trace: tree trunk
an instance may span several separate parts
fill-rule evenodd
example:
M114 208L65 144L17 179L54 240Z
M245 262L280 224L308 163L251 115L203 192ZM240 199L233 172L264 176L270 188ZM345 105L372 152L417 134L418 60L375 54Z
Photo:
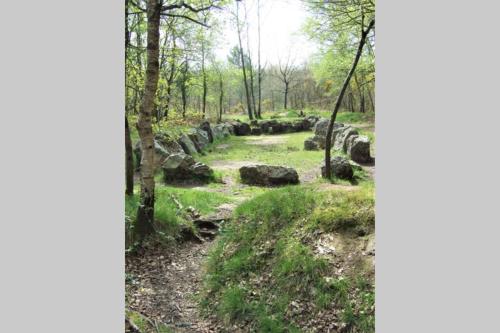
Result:
M154 211L155 193L154 170L154 140L152 126L152 117L154 106L154 100L157 88L159 75L159 33L161 4L156 0L148 0L147 5L147 16L148 20L147 29L147 62L145 82L144 96L141 107L138 123L138 129L141 142L142 155L140 164L141 184L140 203L137 214L136 231L139 240L141 240L146 236L154 231Z
M354 113L355 112L354 107L354 97L352 92L351 90L348 94L349 108L350 112Z
M129 124L127 115L125 115L125 135L126 169L126 195L133 196L134 178L134 174L133 153L132 142L130 132Z
M132 142L131 138L130 131L127 114L127 110L125 110L125 138L126 172L126 195L133 195L133 189L134 185L133 183L134 179L133 178L134 174ZM128 8L129 0L125 0L126 11L125 18L125 61L127 61L128 55L128 48L130 45L130 34L128 22ZM127 65L126 67L126 77L127 75Z
M202 62L201 64L202 68L203 88L202 107L203 120L206 116L206 109L207 89L207 80L205 66L205 43L204 38L203 36L202 47Z
M375 23L375 19L371 20L371 21L366 29L362 31L360 40L354 61L350 70L344 82L340 92L335 103L334 109L331 116L327 131L325 149L325 178L330 179L331 177L331 166L330 162L331 154L331 143L334 123L341 104L343 97L348 86L351 78L355 70L361 56L364 45L366 41L367 36L372 28L373 28Z
M370 91L370 89L368 89L368 94L370 101L370 103L372 107L372 111L375 112L375 106L372 95Z
M357 78L357 76L355 72L354 75L354 79L358 90L359 100L360 100L359 111L362 113L366 112L364 110L365 107L364 102L364 96L362 91L362 87L361 87Z
M174 33L172 33L172 60L170 66L170 71L169 76L167 80L167 86L165 108L164 115L165 119L169 119L168 118L172 96L172 85L174 84L174 80L176 69L176 37Z
M241 32L239 18L239 1L236 1L237 11L237 29L239 42L241 63L243 74L243 79L245 88L247 103L248 115L250 120L253 120L252 106L251 102L251 98L248 85L245 65L244 56L241 37Z
M285 82L285 86L284 101L284 108L286 111L287 107L287 104L289 88L289 83Z
M220 91L219 102L219 123L222 122L223 106L223 99L224 95L223 84L223 79L221 75L219 78Z
M262 80L261 65L261 43L260 39L261 37L260 16L260 0L257 0L257 5L258 27L258 102L257 117L258 119L262 119L261 113L262 109L262 95L261 84Z

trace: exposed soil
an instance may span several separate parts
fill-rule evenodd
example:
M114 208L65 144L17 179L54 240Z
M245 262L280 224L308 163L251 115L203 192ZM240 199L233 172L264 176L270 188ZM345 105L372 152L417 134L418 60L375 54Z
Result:
M257 145L274 145L286 143L288 136L284 135L274 135L272 136L251 136L245 137L245 141L246 140L248 144Z
M160 322L169 326L176 332L190 332L197 333L220 332L222 328L218 326L213 317L204 317L199 311L197 297L201 291L205 260L214 241L206 238L203 243L187 242L166 247L150 245L143 248L136 254L126 256L126 270L127 274L126 293L130 309L143 314L153 321ZM224 204L218 207L217 217L229 217L236 205Z
M216 170L222 170L220 171L229 170L237 170L242 167L246 165L253 165L257 163L250 161L238 161L220 160L216 160L210 164L210 167Z

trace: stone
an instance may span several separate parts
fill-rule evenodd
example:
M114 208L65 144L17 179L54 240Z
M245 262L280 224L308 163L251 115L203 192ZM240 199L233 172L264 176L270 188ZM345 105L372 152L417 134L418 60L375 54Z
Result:
M299 180L297 171L292 168L289 168L281 166L259 165L251 165L249 166L244 166L239 169L239 171L242 183L252 185L272 186L275 185L298 184Z
M311 139L312 141L316 142L319 148L321 149L325 149L326 139L326 137L318 135L314 135Z
M212 130L214 140L220 140L224 138L228 137L232 134L231 133L229 129L229 126L226 126L226 124L218 124L214 126L213 125Z
M178 142L181 146L186 154L193 155L197 153L198 151L197 147L196 146L190 138L185 134L184 134L179 138Z
M205 132L206 132L208 137L209 143L213 143L214 139L214 137L212 129L210 123L207 121L205 121L200 124L199 129L200 129Z
M206 165L200 162L195 162L192 156L182 153L170 155L164 162L162 166L165 183L166 182L189 180L197 180L206 181L210 179L213 173L212 169Z
M261 121L260 124L259 124L262 131L262 133L270 133L270 127L277 124L278 122L275 120L267 120L265 121Z
M315 150L319 150L320 148L319 144L313 138L309 138L304 141L304 150L309 150L307 151Z
M320 119L315 125L313 129L315 135L326 137L327 129L329 124L329 120L327 119Z
M310 129L314 127L317 122L322 118L318 117L320 116L310 115L305 118L305 119L308 123L308 129Z
M251 134L254 135L261 135L262 133L262 131L260 127L252 127L251 130Z
M368 137L364 136L357 136L351 143L347 152L350 158L355 162L363 164L372 163L374 159L370 155L370 142Z
M235 135L240 136L250 135L251 133L251 129L249 124L241 122L237 122L233 124L234 130Z
M352 166L349 161L345 158L341 156L336 156L331 159L330 163L333 176L337 178L349 180L353 179L354 173ZM325 178L326 172L324 164L321 169L322 176Z
M357 130L350 126L344 126L334 130L332 138L333 146L334 149L340 151L347 152L347 142L350 136L358 135L359 134Z
M346 152L350 151L350 150L352 146L352 144L354 141L359 135L353 135L349 136L345 142Z
M158 133L155 137L155 139L163 148L167 150L169 154L180 153L184 152L184 151L181 145L169 135L164 133Z
M206 147L210 142L209 140L208 133L198 128L194 128L189 130L187 134L196 147L198 152L201 153Z
M227 122L225 122L220 125L223 125L227 130L228 132L229 130L230 135L235 135L234 126L234 124Z
M165 160L170 154L171 153L156 140L154 140L154 157L153 157L155 169L159 168ZM142 155L141 141L140 140L135 144L134 151L136 165L136 169L139 170L141 161Z

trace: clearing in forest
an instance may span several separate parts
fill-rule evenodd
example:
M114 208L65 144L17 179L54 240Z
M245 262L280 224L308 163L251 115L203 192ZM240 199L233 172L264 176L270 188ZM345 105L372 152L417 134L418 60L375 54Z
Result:
M290 275L300 262L287 262L296 250L297 260L310 261L312 271L302 278L308 279L328 297L344 297L347 305L351 282L346 281L342 295L330 294L319 276L331 274L328 281L333 281L343 270L356 272L356 260L365 263L372 259L365 256L373 246L371 218L365 216L366 230L358 231L351 225L331 227L330 221L337 213L328 211L332 193L354 193L349 197L353 202L342 214L357 216L356 210L373 199L373 180L366 170L356 170L356 184L338 180L333 184L320 178L320 167L324 157L324 151L305 151L302 144L311 132L300 132L283 135L232 136L210 145L204 155L198 155L196 159L212 167L221 181L205 185L188 188L157 183L156 216L174 233L190 224L179 216L179 208L170 203L173 196L184 208L191 207L206 217L222 212L229 216L236 209L236 219L226 223L221 229L222 235L202 242L184 241L172 241L165 245L152 244L141 249L139 253L127 256L127 305L131 312L146 315L144 321L164 326L165 332L246 332L268 325L285 328L314 326L326 328L343 326L343 317L333 308L328 308L329 299L312 300L291 291L279 281L280 274ZM280 165L295 168L299 175L300 185L274 189L240 184L238 169L248 164L263 164ZM268 297L274 297L272 291L261 286L266 281L297 299L280 299L293 308L268 308L261 303ZM277 225L285 218L289 223L282 232L272 227L256 239L241 240L246 232L238 222L252 222L254 232L259 230L258 223ZM288 249L259 268L249 263L260 260L254 250L248 251L244 242L253 242L264 251L283 251L284 247ZM292 234L298 232L309 236L317 223L323 230L316 242L310 240L300 244ZM331 270L325 270L325 263L334 260L334 252L346 238L350 248L335 254L339 259ZM308 216L316 210L316 222L308 220L306 229L297 227L298 219ZM360 299L361 295L353 294L353 306L370 307L370 301ZM293 265L279 273L268 270L275 265ZM285 323L295 310L298 322L288 327ZM343 237L334 237L327 231L335 227L343 232ZM370 317L364 317L354 325L371 325ZM129 203L129 214L133 215L137 202ZM248 283L248 287L233 285L236 280ZM363 289L370 293L370 282L365 280ZM264 216L257 216L253 210L262 208ZM316 323L310 322L312 313L321 320ZM333 316L337 322L326 323L327 316ZM271 206L265 206L263 200L274 204L275 214ZM252 296L252 292L260 292L258 299ZM227 283L229 287L223 287L218 283ZM282 243L276 243L276 239L282 239ZM362 278L370 277L368 272ZM359 237L358 232L366 234Z

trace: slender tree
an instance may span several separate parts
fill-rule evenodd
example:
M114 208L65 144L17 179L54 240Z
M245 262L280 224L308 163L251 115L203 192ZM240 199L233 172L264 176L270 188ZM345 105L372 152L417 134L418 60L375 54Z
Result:
M140 111L138 123L138 129L141 142L141 150L142 150L140 167L141 179L141 185L140 202L137 213L136 230L138 236L140 240L154 231L154 214L155 192L154 169L154 140L152 126L152 117L154 106L154 101L158 83L159 73L159 39L160 15L162 3L157 0L147 0L147 62L144 95Z
M206 38L204 34L202 34L201 39L201 48L202 58L201 62L202 78L203 86L202 109L202 113L204 119L206 116L206 106L208 89L207 80L207 75L205 66L206 50ZM204 23L205 25L207 19L205 15L204 19Z
M262 81L261 55L261 33L260 12L260 0L257 0L257 7L258 29L258 77L257 82L258 80L258 108L256 113L257 117L257 118L261 119L262 118L261 114L262 108L262 89L261 85Z
M289 55L286 62L282 63L280 59L279 64L279 75L278 76L284 85L284 109L288 109L287 108L288 97L290 89L290 85L295 79L296 68L293 63L294 62L290 60L290 55Z
M246 31L247 46L248 64L248 68L250 80L250 88L252 104L252 107L254 111L256 118L260 118L259 117L257 113L255 94L254 75L253 65L250 46L250 42L249 25L247 9L246 4L244 4L245 19Z
M337 97L335 104L327 130L325 149L325 177L329 179L331 176L331 166L330 162L331 154L331 143L333 132L334 123L341 104L343 97L355 70L361 56L368 35L374 26L375 24L375 19L373 18L368 25L365 30L362 23L361 28L361 36L356 54L351 68L346 77L339 94Z
M247 103L247 107L249 119L252 120L254 119L252 110L252 106L251 97L248 85L247 79L246 68L243 49L241 35L241 29L239 17L239 2L242 0L236 0L236 19L237 29L239 44L239 50L240 56L243 75L243 80L245 88Z
M127 114L127 110L125 110L125 145L126 167L126 195L133 195L133 189L134 185L133 180L134 171L133 166L133 154L132 143ZM129 21L129 0L125 0L125 11L126 9L125 18L125 62L127 62L128 56L128 50L130 46L130 33L128 19ZM125 68L127 72L127 64Z

